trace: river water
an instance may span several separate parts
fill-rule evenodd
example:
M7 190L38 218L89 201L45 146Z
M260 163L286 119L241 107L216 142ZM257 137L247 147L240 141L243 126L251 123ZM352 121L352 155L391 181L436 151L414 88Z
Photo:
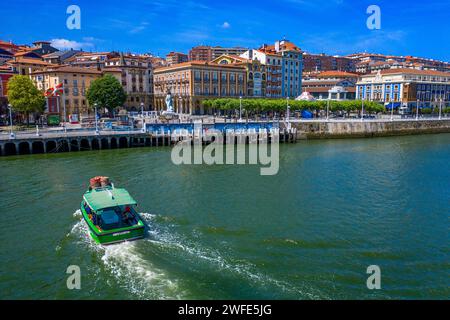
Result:
M0 201L2 212L0 216L0 299L326 299L416 299L427 298L448 299L450 295L449 269L450 134L403 137L345 140L307 141L280 146L280 172L274 176L260 176L259 166L175 166L170 159L170 148L144 148L0 158ZM93 244L78 209L89 178L97 175L108 175L119 185L128 189L137 200L142 217L149 225L147 238L139 241L103 247ZM366 285L368 265L378 265L381 270L381 290L368 290ZM81 271L81 290L68 290L66 286L68 265L78 265Z

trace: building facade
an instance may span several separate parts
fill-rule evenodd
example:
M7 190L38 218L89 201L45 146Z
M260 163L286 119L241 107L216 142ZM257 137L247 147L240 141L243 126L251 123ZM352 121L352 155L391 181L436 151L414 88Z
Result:
M48 104L47 112L53 114L59 114L62 120L64 113L63 107L65 102L67 119L78 120L88 116L91 112L86 96L87 89L90 87L92 81L100 77L103 74L95 68L82 68L67 66L56 66L47 68L31 73L31 77L37 88L43 92L62 83L64 87L64 94L57 99L59 101L51 100Z
M81 51L75 50L68 50L64 51L59 51L43 55L42 57L45 62L53 64L63 64L67 61L66 60L76 55L81 53Z
M189 52L189 61L210 61L213 59L212 56L212 50L210 46L197 46L192 48Z
M211 61L211 64L226 65L232 64L236 65L240 65L245 67L246 71L247 83L247 91L246 96L251 97L266 97L266 81L267 77L266 70L266 66L262 64L259 60L255 59L252 60L238 56L226 55L222 55L216 59Z
M181 63L188 62L189 58L190 57L186 54L181 53L177 52L170 52L168 55L167 53L166 60L168 66Z
M237 47L227 47L213 46L215 47L207 46L198 46L192 48L189 53L189 61L211 61L223 55L238 56L246 52L249 48Z
M415 107L419 103L419 107L424 107L439 106L442 101L445 106L449 106L450 96L450 73L444 72L425 70L403 69L391 69L387 70L383 70L373 74L363 75L357 83L357 98L367 100L388 104L393 103L397 106Z
M0 66L5 64L8 61L13 59L13 53L10 52L4 49L0 48Z
M270 98L282 98L282 58L280 55L271 53L261 50L255 50L251 49L240 56L255 61L259 61L265 68L266 72L266 76L265 97Z
M301 49L294 44L286 40L284 40L275 42L275 45L264 45L257 50L249 50L240 56L250 59L258 59L267 69L267 80L266 97L275 98L288 97L295 98L301 95L302 89L302 79L303 61Z
M205 61L191 61L186 63L160 68L154 70L154 88L155 106L158 111L166 110L165 98L168 92L172 94L175 111L179 113L192 114L199 115L211 112L211 110L205 110L200 102L205 99L229 97L237 98L246 95L247 87L247 72L245 66L236 64L225 64L209 63Z
M358 74L339 71L326 71L315 74L305 75L303 79L303 90L311 94L311 96L318 100L354 100L356 97L356 83L358 80L359 75Z
M96 68L101 71L105 66L106 61L114 58L119 57L119 53L115 52L80 52L67 59L64 62L69 65L76 67Z
M317 72L326 71L335 71L354 72L356 68L355 67L355 60L347 57L332 56L323 54L311 54L305 53L303 56L303 73Z
M5 63L13 68L14 73L22 75L30 75L34 72L42 69L48 67L52 67L53 65L42 60L41 56L31 51L20 51L15 53L13 59Z
M122 85L127 95L127 100L123 107L130 111L136 111L141 110L142 106L146 110L153 110L153 70L150 56L141 55L121 54L119 57L109 59L105 62L105 66L103 70L104 74L110 74L116 77Z
M6 114L8 102L7 97L7 84L10 78L14 75L13 70L9 66L3 65L4 66L0 66L0 115Z
M41 56L48 54L53 53L58 51L59 50L51 46L51 42L47 41L37 41L33 43L34 46L30 49L34 52Z

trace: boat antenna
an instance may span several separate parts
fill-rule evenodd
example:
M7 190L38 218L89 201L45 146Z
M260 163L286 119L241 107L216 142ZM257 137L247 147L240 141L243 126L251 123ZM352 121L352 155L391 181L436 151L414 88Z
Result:
M112 200L114 200L114 196L111 191L112 190L107 189L106 190L111 197Z

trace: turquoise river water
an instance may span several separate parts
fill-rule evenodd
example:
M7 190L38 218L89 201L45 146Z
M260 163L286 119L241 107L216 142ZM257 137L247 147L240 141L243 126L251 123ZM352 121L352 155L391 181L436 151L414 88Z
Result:
M258 166L175 166L170 159L170 148L144 148L0 158L0 244L0 299L370 299L448 299L450 295L449 272L450 134L403 137L346 140L308 141L280 146L280 172L274 176L260 176ZM137 200L142 217L149 225L147 237L139 241L103 247L94 244L87 235L87 229L78 210L81 198L91 176L106 175L114 179L117 185L127 188ZM68 290L66 286L68 265L79 265L81 272L81 290ZM367 290L368 265L378 265L381 270L381 290Z

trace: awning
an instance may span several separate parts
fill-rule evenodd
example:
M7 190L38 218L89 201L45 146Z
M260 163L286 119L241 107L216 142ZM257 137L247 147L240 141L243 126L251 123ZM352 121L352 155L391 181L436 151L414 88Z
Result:
M387 108L385 109L390 109L394 108L395 109L401 107L402 103L400 102L393 102L391 103L386 103L385 107Z
M310 119L313 118L313 114L310 112L306 110L303 110L301 113L302 118Z
M93 210L97 212L100 210L108 208L121 206L132 205L136 205L137 203L125 189L115 188L107 188L109 189L93 190L85 194L84 199L91 208Z

